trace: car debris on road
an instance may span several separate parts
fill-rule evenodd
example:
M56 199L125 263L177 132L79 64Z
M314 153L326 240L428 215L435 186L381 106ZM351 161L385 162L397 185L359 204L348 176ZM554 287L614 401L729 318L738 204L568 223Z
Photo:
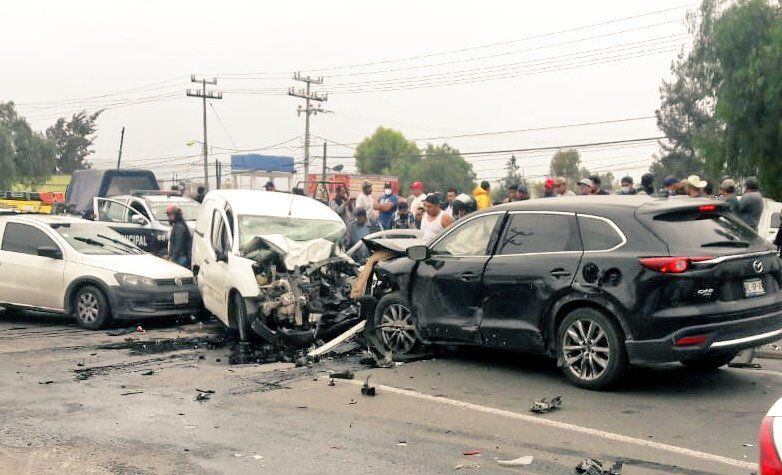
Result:
M595 459L586 458L575 469L576 473L586 475L621 475L622 466L622 462L615 462L611 468L609 469L604 468L602 463Z
M557 396L548 401L545 397L537 401L530 407L530 411L534 413L540 414L549 413L554 411L560 408L564 402L563 396Z
M371 397L376 395L376 388L372 386L369 385L369 380L371 377L371 375L368 375L365 379L364 384L361 389L361 394L366 396L370 396Z
M527 466L532 464L534 457L532 456L524 456L511 460L502 460L496 459L497 464L501 466L512 467Z

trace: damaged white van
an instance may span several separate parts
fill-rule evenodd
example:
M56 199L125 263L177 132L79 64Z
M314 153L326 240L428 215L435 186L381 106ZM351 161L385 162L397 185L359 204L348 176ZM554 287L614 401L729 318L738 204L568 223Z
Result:
M237 329L242 341L259 337L271 343L305 346L317 340L326 340L346 329L360 320L359 305L350 300L351 285L358 273L357 265L345 254L341 244L346 231L345 224L338 215L327 206L311 198L284 193L247 190L215 190L206 195L196 223L193 239L192 264L205 308L231 328Z

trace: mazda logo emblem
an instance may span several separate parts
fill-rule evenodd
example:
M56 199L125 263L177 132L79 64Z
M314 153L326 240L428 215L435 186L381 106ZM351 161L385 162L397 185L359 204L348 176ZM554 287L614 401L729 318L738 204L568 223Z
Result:
M760 260L756 260L752 263L752 267L754 271L758 274L759 274L763 273L764 269L764 265L762 261Z
M174 279L174 282L176 286L182 286L182 282L181 278L178 278L178 277ZM762 264L761 266L761 271L762 269Z

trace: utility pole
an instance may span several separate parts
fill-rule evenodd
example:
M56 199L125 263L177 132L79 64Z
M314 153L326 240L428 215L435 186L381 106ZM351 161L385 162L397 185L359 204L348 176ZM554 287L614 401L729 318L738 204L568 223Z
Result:
M221 189L222 171L222 167L220 162L219 159L215 159L215 169L216 185L216 189Z
M123 148L124 138L125 127L123 126L121 130L121 137L119 150L118 155L117 167L118 171L120 169L122 153Z
M327 144L324 140L323 145L322 170L322 180L324 183L322 183L323 189L322 195L325 200L328 196L328 185L324 182L326 182L327 178Z
M203 108L203 156L204 178L204 182L205 192L209 191L208 151L207 128L207 99L222 99L222 93L218 91L207 91L207 84L212 85L217 85L217 78L208 79L204 78L198 79L195 75L191 75L191 83L199 83L203 86L201 90L192 90L188 89L185 94L189 97L197 97L202 98Z
M309 158L310 136L310 116L322 112L329 112L320 108L320 104L316 107L311 107L311 101L323 102L327 100L327 94L320 94L316 92L311 92L311 85L314 84L318 85L323 84L323 77L313 78L309 76L302 76L300 72L296 72L293 77L294 80L306 83L306 88L295 91L293 87L289 87L288 95L305 99L305 107L298 106L297 111L299 117L304 111L305 115L304 157L304 180L307 181L309 177Z

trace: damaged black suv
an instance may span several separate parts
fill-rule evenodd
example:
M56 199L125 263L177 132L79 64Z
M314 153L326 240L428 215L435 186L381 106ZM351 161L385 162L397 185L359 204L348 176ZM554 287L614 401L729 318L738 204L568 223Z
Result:
M375 350L398 355L417 352L426 344L473 345L545 354L556 358L566 377L578 387L599 389L618 381L632 363L680 362L697 370L715 369L728 363L739 351L778 339L782 333L781 261L772 248L719 202L686 198L659 199L646 196L592 196L527 201L493 207L463 218L428 244L407 240L380 240L366 243L376 251L374 277L366 293L376 305L366 329Z

